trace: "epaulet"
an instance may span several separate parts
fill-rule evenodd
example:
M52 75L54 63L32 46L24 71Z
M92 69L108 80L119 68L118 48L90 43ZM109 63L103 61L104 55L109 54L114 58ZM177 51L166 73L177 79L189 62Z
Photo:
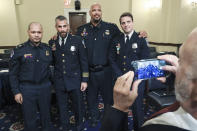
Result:
M18 49L22 48L25 44L23 43L18 45L17 44L16 49Z
M86 23L86 24L79 26L78 29L88 27L86 26L90 25L90 23Z
M111 25L117 25L114 23L108 22L104 22Z

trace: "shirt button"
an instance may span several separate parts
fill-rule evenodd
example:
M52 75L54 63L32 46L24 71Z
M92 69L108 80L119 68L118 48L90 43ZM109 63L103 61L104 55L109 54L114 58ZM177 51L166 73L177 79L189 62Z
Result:
M124 59L126 59L126 56L123 56Z
M66 74L66 71L62 72L65 74Z
M62 62L65 63L65 60L63 58Z
M126 68L122 69L125 71L126 71Z
M39 62L38 58L36 61L37 62Z
M95 39L96 41L96 38Z
M64 54L61 55L64 56Z

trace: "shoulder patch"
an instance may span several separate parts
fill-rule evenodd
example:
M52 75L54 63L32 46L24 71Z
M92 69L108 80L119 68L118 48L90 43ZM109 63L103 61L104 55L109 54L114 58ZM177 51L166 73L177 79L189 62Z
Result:
M17 44L16 49L20 48L24 46L24 43L18 45Z
M12 50L10 56L10 58L12 58L14 54L14 50Z

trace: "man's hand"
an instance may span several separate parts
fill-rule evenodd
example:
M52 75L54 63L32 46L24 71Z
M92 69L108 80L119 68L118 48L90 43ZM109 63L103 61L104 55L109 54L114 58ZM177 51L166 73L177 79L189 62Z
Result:
M165 61L171 64L172 65L167 65L163 67L162 68L162 69L173 73L176 74L176 72L178 68L179 65L178 60L179 60L177 56L173 55L170 55L166 54L168 55L162 55L157 57L157 58Z
M172 65L167 65L162 67L163 70L171 72L175 74L176 74L176 72L177 70L179 65L178 60L179 60L177 56L173 55L165 54L167 55L162 55L157 57L157 58L165 61L169 63L170 64ZM159 77L161 78L156 78L159 80L164 83L166 80L166 78L164 77Z
M57 34L53 36L52 35L51 40L56 40L57 38Z
M85 91L88 85L87 82L82 82L81 85L80 91L81 89L81 91Z
M146 38L148 37L148 35L146 31L140 31L139 34L140 39L141 37Z
M18 103L22 104L23 102L23 98L21 93L19 93L15 95L15 101Z
M122 76L119 77L116 82L114 88L113 95L114 99L114 103L113 107L124 112L128 112L129 107L133 104L138 95L138 86L141 81L142 80L138 80L133 83L132 90L130 90L134 75L134 72L132 71L130 71L128 72Z

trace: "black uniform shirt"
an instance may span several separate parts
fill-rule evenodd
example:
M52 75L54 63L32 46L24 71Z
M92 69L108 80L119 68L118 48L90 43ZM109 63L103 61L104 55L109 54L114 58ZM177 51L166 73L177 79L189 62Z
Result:
M115 24L109 23L103 21L99 21L101 22L96 26L95 26L90 23L88 23L79 27L77 33L77 35L81 36L87 48L88 56L88 62L90 66L99 65L104 65L108 64L108 57L110 42L113 37L119 34L120 34L120 30L118 28Z
M40 43L39 46L35 46L31 41L28 41L24 43L19 45L15 48L14 49L11 57L10 60L9 72L11 87L14 94L20 93L19 87L19 83L22 82L27 82L31 83L38 84L45 80L48 80L50 76L50 67L49 67L52 62L52 54L51 49L48 45L44 43Z

